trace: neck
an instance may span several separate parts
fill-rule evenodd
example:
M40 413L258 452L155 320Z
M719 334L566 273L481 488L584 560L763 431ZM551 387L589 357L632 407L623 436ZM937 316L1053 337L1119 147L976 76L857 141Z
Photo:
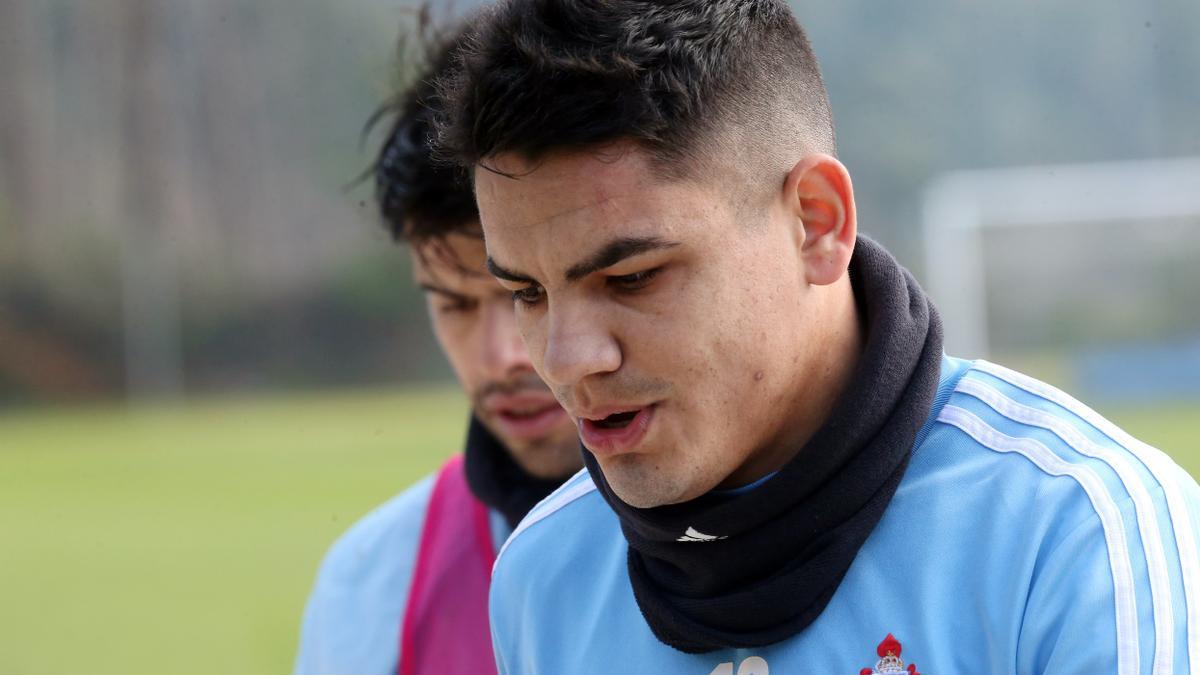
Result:
M515 460L512 454L473 414L468 429L465 453L465 472L471 492L488 507L501 513L511 528L515 528L518 523L535 504L550 494L565 478L542 478L528 473Z
M938 384L942 333L935 311L914 280L886 251L866 238L859 240L850 269L853 286L843 284L840 297L831 291L824 315L809 314L797 325L810 329L795 339L811 345L796 363L822 362L823 367L810 373L787 372L801 381L797 388L820 396L779 396L754 408L782 421L788 431L766 447L758 464L747 466L740 480L746 482L780 468L773 478L743 494L707 494L688 502L648 509L631 508L614 494L591 454L584 454L601 495L616 512L628 545L629 578L638 606L654 634L664 643L689 654L733 647L762 647L797 635L820 616L864 543L884 514L903 477L920 428L928 420ZM805 449L777 453L785 437L792 446Z
M773 435L741 465L718 485L718 489L732 489L753 483L777 471L791 461L826 421L852 378L865 344L864 329L848 274L828 288L830 311L824 313L819 320L806 322L806 327L822 326L826 329L815 339L810 335L799 343L808 353L797 356L797 362L810 365L790 378L790 389L776 408L774 425L779 431Z

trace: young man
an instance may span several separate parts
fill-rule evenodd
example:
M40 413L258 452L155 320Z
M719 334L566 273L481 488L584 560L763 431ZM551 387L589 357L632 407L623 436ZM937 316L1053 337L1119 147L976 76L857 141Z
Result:
M674 673L745 675L808 673L1200 673L1200 566L1197 562L1198 487L1179 467L1056 389L995 365L944 357L938 314L913 278L880 246L858 235L851 176L835 156L834 130L825 90L807 39L782 0L511 0L486 13L450 85L439 143L473 173L492 273L513 293L518 322L537 370L581 428L587 468L529 514L500 553L493 579L490 617L502 674Z
M430 69L389 108L395 120L374 171L383 219L397 239L409 242L418 283L426 291L430 318L439 341L473 406L465 452L428 478L384 504L350 529L327 554L306 610L296 675L338 674L473 675L495 671L486 614L488 580L495 554L507 534L532 506L582 466L576 427L535 373L515 326L510 294L488 275L473 195L452 170L432 162L428 145L433 111L432 83L449 64L454 47L449 42L434 55Z

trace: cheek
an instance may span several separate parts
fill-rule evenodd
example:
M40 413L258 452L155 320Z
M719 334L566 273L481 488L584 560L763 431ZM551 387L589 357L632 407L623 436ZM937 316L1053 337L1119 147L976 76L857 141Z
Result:
M430 316L434 335L460 383L468 392L472 391L476 380L474 373L477 361L481 358L478 346L478 331L474 330L475 323L466 318L438 313L436 308L430 306Z
M519 334L531 362L537 372L541 375L547 339L545 328L546 320L544 312L534 312L529 310L515 309L514 314L515 323Z
M430 324L435 337L443 351L449 356L454 350L454 344L460 340L460 333L454 323L438 310L434 302L430 301L427 305Z
M761 425L776 398L775 392L790 375L788 364L780 360L787 354L787 331L780 325L773 305L751 295L738 292L719 294L713 300L720 306L710 306L689 323L691 330L666 343L668 347L658 356L666 363L673 363L677 372L683 374L673 378L677 389L682 391L698 427L705 427L708 434L718 434L727 439L749 437Z

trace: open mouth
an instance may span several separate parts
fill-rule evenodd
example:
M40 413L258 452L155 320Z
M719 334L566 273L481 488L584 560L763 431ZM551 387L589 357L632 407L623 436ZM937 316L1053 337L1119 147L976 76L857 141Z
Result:
M597 455L609 455L632 451L638 445L648 432L657 404L645 407L613 413L599 419L580 418L579 422L580 437L587 448Z
M602 429L622 429L629 425L637 416L640 410L633 410L625 412L615 413L601 420L595 420L593 423L598 427Z

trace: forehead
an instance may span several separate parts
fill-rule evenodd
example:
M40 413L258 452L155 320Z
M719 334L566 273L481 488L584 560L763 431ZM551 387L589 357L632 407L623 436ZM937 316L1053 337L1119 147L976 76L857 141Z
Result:
M433 284L444 286L457 286L481 281L495 283L486 268L486 252L483 237L462 233L452 233L445 236L427 240L411 247L414 275L418 283Z
M477 166L475 174L478 199L502 200L515 209L535 208L550 211L565 211L608 200L612 197L633 191L653 175L644 153L627 142L591 151L552 153L533 162L514 154L502 154L490 160L486 168Z
M532 163L512 155L502 155L489 162L493 170L478 167L475 171L476 190L488 251L498 263L548 264L551 259L573 256L611 238L633 236L685 236L691 224L710 218L719 200L706 188L694 181L662 179L654 170L647 156L631 144L620 144L604 150L556 154Z

